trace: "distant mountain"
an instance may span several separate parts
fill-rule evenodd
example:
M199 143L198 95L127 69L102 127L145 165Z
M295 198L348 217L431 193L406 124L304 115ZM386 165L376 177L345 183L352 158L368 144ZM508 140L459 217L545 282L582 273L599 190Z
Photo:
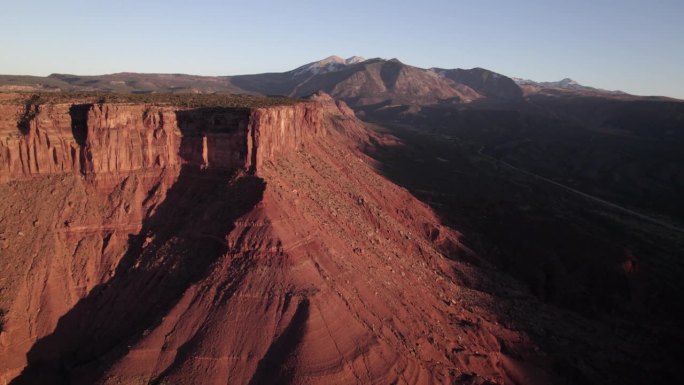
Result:
M609 91L583 85L569 78L551 82L543 82L509 77L483 68L463 69L421 68L405 64L397 59L366 58L354 56L345 59L338 56L330 56L321 60L309 63L285 72L229 76L202 76L183 74L120 73L94 76L85 76L65 74L53 74L47 77L31 76L0 75L0 91L96 91L130 93L218 93L264 95L282 95L300 97L323 91L354 106L385 105L401 105L424 106L436 104L469 103L478 100L499 101L521 101L529 97L539 96L562 97L591 96L632 99L637 98L620 91Z
M525 94L540 93L555 93L559 91L574 93L585 94L628 95L621 91L613 91L596 88L583 85L574 80L569 78L565 78L559 81L543 82L538 82L527 79L516 78L512 78L525 92Z
M341 69L346 66L359 63L367 60L365 58L358 56L353 56L346 59L333 55L322 60L310 63L295 69L295 75L299 75L307 72L311 74L316 75L323 73L336 71Z
M249 93L289 95L301 97L320 91L324 91L337 98L343 99L353 105L365 105L381 103L430 104L444 101L469 101L483 97L469 86L451 80L432 71L404 64L396 59L386 60L377 58L367 60L357 56L345 59L336 56L332 56L320 61L307 64L288 72L250 75L242 75L229 77L231 83Z
M332 56L307 64L286 72L214 77L179 74L156 74L122 73L94 76L84 76L61 74L54 74L47 77L35 77L4 75L0 76L0 90L49 91L96 91L134 93L153 93L162 92L185 93L217 93L306 96L319 91L324 91L353 105L394 104L427 105L438 103L464 103L484 98L508 100L522 98L522 90L514 81L507 77L482 68L469 69L425 69L405 64L397 59L367 59L357 56L344 59L338 56Z
M60 80L77 89L105 90L105 91L141 93L147 92L206 93L243 93L245 92L219 77L213 77L179 74L151 74L129 73L117 73L117 74L93 76L80 76L60 74L53 74L48 77Z
M562 80L554 82L544 82L538 83L543 86L556 87L572 89L581 88L586 88L577 82L572 79L568 78L567 78L562 79Z
M293 95L294 90L301 84L306 82L313 77L330 73L342 71L348 67L367 60L358 56L354 56L347 59L343 59L338 56L330 56L330 57L298 67L290 71L279 73L269 73L231 76L223 77L224 81L240 89L245 93L255 93L265 95Z
M329 93L334 97L340 98L348 101L355 105L359 104L366 105L386 102L412 104L430 104L442 101L469 101L483 97L467 85L454 82L437 74L432 71L404 64L396 59L387 60L379 59L371 59L341 68L337 70L318 74L297 85L290 94L294 96L305 96L321 90Z
M336 56L332 56L317 62L313 62L284 73L279 73L233 76L229 78L231 83L247 92L265 94L278 94L294 96L306 96L321 90L354 105L394 104L428 105L438 103L469 102L483 98L489 98L509 100L522 98L522 90L514 81L507 77L482 68L468 70L458 69L425 69L405 64L397 59L365 59L357 56L346 59Z
M550 87L571 88L584 87L574 80L569 78L565 78L559 81L547 82L539 82L527 79L513 77L514 82L519 85L532 85Z
M483 96L502 99L521 99L523 95L522 91L518 85L512 79L497 73L481 68L476 68L468 70L460 69L454 69L450 70L435 68L433 70L442 76L455 82L469 86Z

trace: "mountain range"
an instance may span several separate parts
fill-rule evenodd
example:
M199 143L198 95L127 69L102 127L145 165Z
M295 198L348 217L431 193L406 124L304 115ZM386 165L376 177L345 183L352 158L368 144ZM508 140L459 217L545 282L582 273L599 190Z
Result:
M602 95L629 96L621 92L607 91L583 86L569 79L564 79L558 82L537 82L511 78L482 68L462 69L420 68L405 64L396 59L367 59L356 56L346 59L336 56L331 56L322 60L307 64L287 72L229 76L202 76L178 74L158 74L122 73L94 76L84 76L61 74L53 74L46 77L28 76L0 75L0 90L48 91L52 90L75 91L95 91L140 93L161 92L188 93L235 93L269 95L283 95L301 97L322 90L336 97L358 104L372 104L384 101L421 104L441 102L468 102L484 98L511 100L521 99L523 95L562 90L567 93L578 94L588 93Z

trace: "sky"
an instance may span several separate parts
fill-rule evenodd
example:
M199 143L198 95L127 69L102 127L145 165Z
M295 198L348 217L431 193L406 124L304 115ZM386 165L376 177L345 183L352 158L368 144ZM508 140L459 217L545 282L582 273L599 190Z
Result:
M331 55L394 58L418 67L465 68L482 67L510 76L542 81L553 81L569 77L585 85L643 95L665 95L684 99L684 0L469 0L429 0L413 1L357 0L221 1L135 0L60 0L0 0L0 74L47 75L51 73L90 75L122 72L183 73L205 75L227 75L286 71Z

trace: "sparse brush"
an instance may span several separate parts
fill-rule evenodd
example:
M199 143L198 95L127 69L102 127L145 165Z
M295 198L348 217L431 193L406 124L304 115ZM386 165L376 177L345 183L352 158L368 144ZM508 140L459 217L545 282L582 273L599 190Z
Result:
M70 103L122 103L166 105L190 108L244 108L248 109L284 105L292 105L302 101L299 99L280 96L261 96L226 94L193 94L159 93L129 94L98 92L45 92L41 93L25 93L13 102L32 106L43 104Z

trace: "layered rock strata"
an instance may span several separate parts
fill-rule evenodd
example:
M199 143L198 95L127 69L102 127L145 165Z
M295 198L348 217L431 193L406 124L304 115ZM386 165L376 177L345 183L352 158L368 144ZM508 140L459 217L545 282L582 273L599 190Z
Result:
M383 140L369 131L345 105L322 95L309 102L255 109L189 109L166 106L118 104L61 104L34 106L3 105L0 114L0 190L1 278L0 383L25 384L484 384L564 383L548 370L552 365L518 321L529 318L536 327L573 331L547 315L516 283L488 269L471 265L479 258L461 243L461 234L442 226L432 210L377 173L372 161L356 149ZM499 299L481 289L494 287Z

